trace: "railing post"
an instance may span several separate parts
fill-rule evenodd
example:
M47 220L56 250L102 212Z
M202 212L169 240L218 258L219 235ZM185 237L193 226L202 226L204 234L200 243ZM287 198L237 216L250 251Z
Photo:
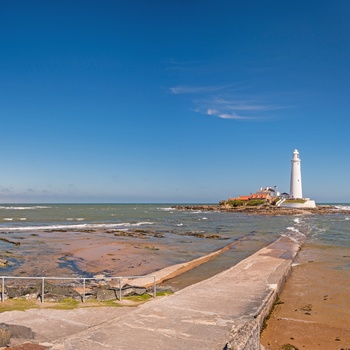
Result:
M119 301L123 300L122 299L122 282L121 284L122 279L123 278L119 277Z
M5 278L3 275L2 280L2 302L4 302L4 298L5 286Z
M41 302L44 303L44 299L45 287L45 277L42 277L42 289L41 298Z
M85 280L87 279L83 278L83 303L85 303Z
M156 298L156 277L157 276L153 275L154 280L154 284L153 297Z

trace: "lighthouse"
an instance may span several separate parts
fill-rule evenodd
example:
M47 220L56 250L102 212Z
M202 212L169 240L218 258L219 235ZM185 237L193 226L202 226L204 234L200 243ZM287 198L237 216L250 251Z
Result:
M289 198L294 199L299 199L303 198L302 193L301 171L301 167L300 164L301 162L299 157L299 153L297 149L295 149L293 153L293 154L291 162L291 170L290 187L290 191Z
M289 198L282 197L276 205L286 208L316 208L316 204L315 201L308 198L303 198L302 192L301 169L301 161L299 157L299 153L297 149L295 149L292 156L291 165L290 190Z

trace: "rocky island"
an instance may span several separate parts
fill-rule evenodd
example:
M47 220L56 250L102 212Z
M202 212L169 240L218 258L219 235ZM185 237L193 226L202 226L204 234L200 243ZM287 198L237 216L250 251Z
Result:
M345 214L349 213L349 210L345 210L333 205L320 205L313 208L301 209L303 208L289 208L279 207L268 203L251 206L246 205L244 206L235 206L229 203L231 201L223 201L218 204L206 205L177 205L172 208L179 210L193 210L212 211L231 212L244 213L250 215L264 215L268 216L287 215L314 215L337 214Z

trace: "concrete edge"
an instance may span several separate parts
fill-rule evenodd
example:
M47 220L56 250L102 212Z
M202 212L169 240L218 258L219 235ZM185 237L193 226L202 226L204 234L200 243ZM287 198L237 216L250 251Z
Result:
M270 276L272 280L270 286L271 290L264 300L258 312L254 315L243 320L232 329L229 340L223 350L257 350L259 349L264 350L265 348L260 342L260 336L265 318L266 318L273 309L274 304L282 291L286 282L292 271L292 264L299 252L306 238L298 236L299 237L289 237L290 243L286 245L291 255L291 259L285 259L285 262L279 270L275 272L274 276ZM286 240L286 237L281 237L265 248L252 255L265 255L264 250L270 250L271 253L275 248L273 247L283 240Z
M177 264L166 267L149 274L149 278L123 279L123 283L126 283L145 287L149 287L153 286L154 280L153 276L155 276L156 284L159 284L167 280L175 277L184 273L213 259L222 253L230 249L233 245L237 244L237 240L215 251L208 254L187 262Z

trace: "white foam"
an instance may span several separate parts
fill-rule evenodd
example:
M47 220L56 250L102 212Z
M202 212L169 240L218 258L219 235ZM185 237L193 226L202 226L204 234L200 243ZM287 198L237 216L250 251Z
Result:
M167 207L165 208L157 208L157 210L168 211L173 211L174 209L175 208Z
M295 232L300 233L300 232L297 228L293 227L288 227L285 229Z
M109 229L125 227L136 227L144 225L151 225L155 222L139 222L137 223L122 223L100 224L78 224L56 225L30 226L18 227L1 227L2 231L3 230L14 232L21 231L38 231L59 230L74 230L74 231L90 229Z
M300 223L300 218L295 218L293 221L298 224Z
M305 237L305 234L301 233L297 228L293 227L289 227L285 228L289 231L293 231L292 232L300 235ZM283 235L283 236L287 236L291 239L293 239L293 238L287 235Z
M0 206L0 209L11 210L25 210L42 209L47 209L52 207L46 206L30 206L26 207L20 206Z
M350 210L350 206L342 205L336 205L335 208L341 210Z
M12 218L3 218L4 221L11 221L14 219Z
M184 225L182 224L184 223L180 223L176 225L179 226L179 227Z

